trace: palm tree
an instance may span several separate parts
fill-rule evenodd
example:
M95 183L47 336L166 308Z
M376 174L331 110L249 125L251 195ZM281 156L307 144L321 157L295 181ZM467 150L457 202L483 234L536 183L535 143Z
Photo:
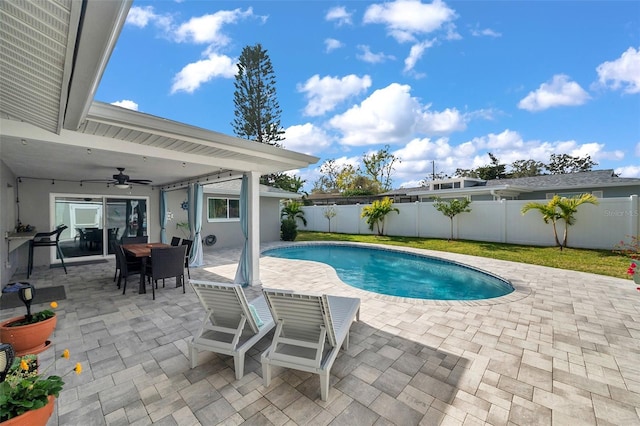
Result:
M559 215L561 219L563 219L565 223L563 238L563 246L567 248L568 227L573 225L576 221L575 215L579 206L583 204L587 204L597 205L598 203L597 197L596 197L591 194L585 193L580 195L569 198L561 198L557 205L557 206L560 211Z
M584 194L567 198L556 195L546 204L535 202L530 202L524 205L521 211L524 214L531 210L537 210L541 212L545 224L551 221L556 244L561 250L565 247L567 247L568 227L573 225L576 221L575 215L579 206L586 203L597 205L598 201L596 197L591 194ZM556 224L559 219L562 219L565 223L563 238L562 242L559 241Z
M289 200L284 206L281 211L281 218L285 218L295 220L299 218L306 227L308 222L304 216L304 212L302 209L302 204L294 200Z
M384 221L386 216L393 211L400 213L399 209L393 207L393 200L387 197L381 200L374 200L370 206L363 207L361 217L365 218L370 230L373 231L374 225L376 226L378 236L384 235Z

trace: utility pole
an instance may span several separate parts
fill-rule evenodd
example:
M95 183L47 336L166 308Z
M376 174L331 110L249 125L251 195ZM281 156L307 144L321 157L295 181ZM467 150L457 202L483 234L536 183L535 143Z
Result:
M432 181L435 181L435 160L432 160Z

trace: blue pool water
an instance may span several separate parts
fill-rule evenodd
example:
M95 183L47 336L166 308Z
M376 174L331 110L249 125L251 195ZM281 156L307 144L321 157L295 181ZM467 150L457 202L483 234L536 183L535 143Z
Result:
M265 251L262 255L280 258L315 261L324 263L333 267L342 281L354 287L381 294L410 298L444 300L473 300L493 298L511 293L514 289L508 281L465 265L436 258L397 251L348 245L310 244L272 249Z

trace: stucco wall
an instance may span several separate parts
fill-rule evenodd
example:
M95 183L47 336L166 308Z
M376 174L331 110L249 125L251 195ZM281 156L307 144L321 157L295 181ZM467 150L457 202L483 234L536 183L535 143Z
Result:
M214 246L203 246L203 250L213 250L217 248L234 247L240 247L244 240L239 220L209 222L207 215L207 197L228 198L234 198L238 195L204 193L201 238L215 234L217 241ZM260 242L279 241L280 235L279 200L276 198L260 197ZM166 230L168 241L174 236L181 238L186 238L186 230L183 231L175 225L182 222L188 222L187 211L181 208L181 203L187 200L187 191L182 189L167 192L167 209L173 215L171 219L167 221Z
M15 176L2 160L0 160L0 233L3 237L2 243L0 247L0 284L3 285L7 283L17 268L18 250L8 253L8 249L6 241L4 237L6 233L14 231L16 225L15 212Z
M158 191L145 186L135 186L131 189L124 190L111 187L107 188L105 184L85 183L81 186L77 183L58 181L53 184L47 180L36 180L23 178L17 187L19 191L19 218L22 223L34 226L38 232L50 232L59 223L51 223L51 207L50 194L61 194L80 197L87 195L96 195L113 197L130 196L136 196L149 197L147 212L147 230L150 240L160 240L160 230L158 216L158 208L159 198ZM25 272L28 258L28 245L26 244L16 250L17 256L16 262L19 270ZM34 266L50 265L49 253L47 249L39 249L34 251ZM3 202L2 210L5 210Z

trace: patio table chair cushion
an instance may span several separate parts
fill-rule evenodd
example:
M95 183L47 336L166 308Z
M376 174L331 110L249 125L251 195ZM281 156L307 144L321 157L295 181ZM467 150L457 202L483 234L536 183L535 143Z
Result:
M241 285L197 280L189 280L205 311L205 316L199 331L195 335L189 346L191 368L196 368L198 350L205 350L234 357L235 379L241 379L244 374L244 361L246 352L274 328L275 324L263 295L248 303ZM253 306L257 314L259 321L252 315L251 306Z
M313 373L320 375L321 400L326 401L328 397L330 370L339 352L340 347L348 348L350 327L354 320L359 320L360 299L339 296L304 294L281 290L265 289L263 291L273 318L276 323L276 329L272 344L261 356L265 388L269 386L271 377L271 366L275 365Z

